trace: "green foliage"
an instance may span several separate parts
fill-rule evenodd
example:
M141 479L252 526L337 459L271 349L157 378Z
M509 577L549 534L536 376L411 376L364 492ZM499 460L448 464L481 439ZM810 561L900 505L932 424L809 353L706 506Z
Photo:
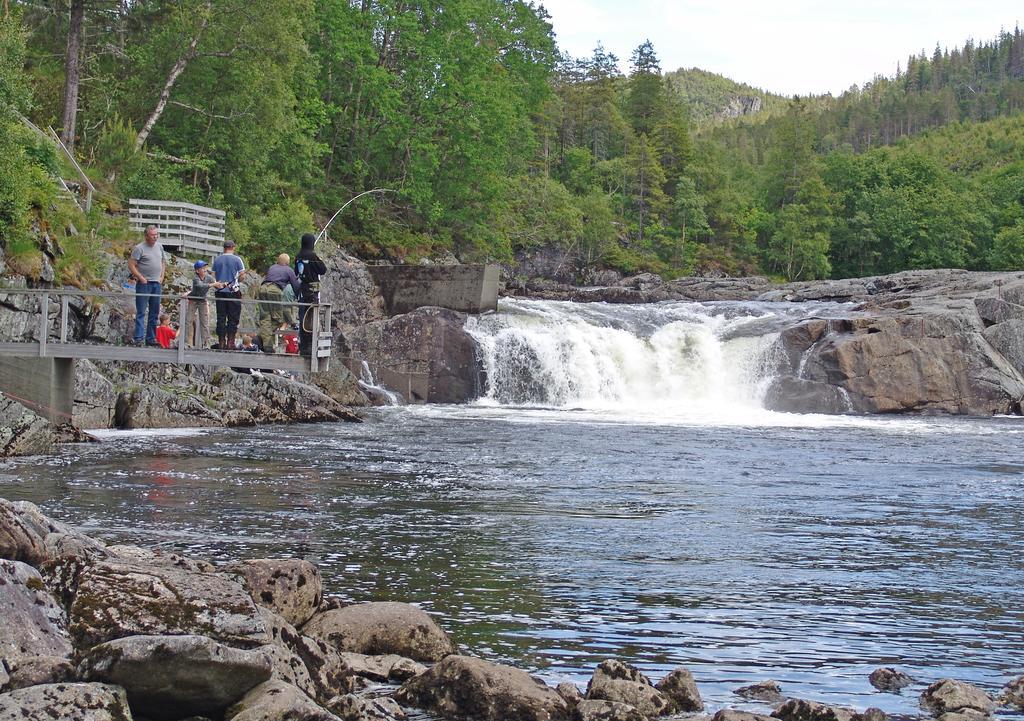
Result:
M288 199L268 208L249 222L248 229L248 236L236 241L239 245L239 253L247 258L251 267L262 273L272 264L280 253L287 253L294 258L300 246L301 235L312 230L312 212L302 200Z
M698 68L688 68L667 73L665 77L671 91L685 108L690 119L699 125L728 118L748 108L752 111L755 101L760 107L759 113L774 113L785 110L787 103L785 98Z
M996 234L991 253L990 264L993 269L997 270L1014 271L1024 269L1024 220L1019 220L1012 226L1004 228Z
M0 117L14 111L27 112L29 104L30 94L28 82L23 70L25 59L25 43L26 35L21 25L20 13L16 10L8 17L0 17Z

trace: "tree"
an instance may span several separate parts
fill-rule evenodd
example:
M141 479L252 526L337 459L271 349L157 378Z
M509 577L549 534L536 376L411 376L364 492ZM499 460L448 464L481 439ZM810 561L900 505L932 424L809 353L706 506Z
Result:
M75 143L82 59L86 0L71 0L65 57L65 81L64 85L61 139L69 151L73 151Z
M626 190L630 206L635 215L637 231L637 240L643 245L646 226L653 221L657 221L667 206L667 199L664 192L665 174L658 160L656 151L646 135L641 134L633 143L630 152L626 158L627 185Z
M711 234L711 230L705 210L706 202L702 195L697 191L696 185L692 179L684 176L677 182L675 190L674 215L674 221L679 227L682 241L685 245L689 237L696 238L705 237Z
M660 64L652 43L648 40L635 49L631 58L631 73L628 84L627 103L627 113L634 131L638 134L653 135L656 123L664 114L665 93Z
M993 270L1016 271L1024 269L1024 220L1018 220L1016 224L1002 229L996 234L990 257L990 265Z

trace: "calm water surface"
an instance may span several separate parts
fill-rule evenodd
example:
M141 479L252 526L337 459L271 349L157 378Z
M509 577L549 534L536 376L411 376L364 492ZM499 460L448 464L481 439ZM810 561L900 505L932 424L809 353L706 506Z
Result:
M10 461L0 466L0 497L31 500L105 540L135 542L223 560L239 557L304 556L321 564L329 593L352 601L385 599L415 602L434 613L467 652L536 669L548 681L572 680L584 686L594 665L605 657L624 657L656 679L678 664L691 668L710 708L744 705L731 689L766 678L777 679L788 694L899 713L915 713L919 686L900 696L875 693L865 677L877 665L897 665L926 681L951 675L995 690L1024 670L1024 423L1019 419L965 420L831 419L770 414L722 425L619 418L588 412L475 407L373 410L364 424L278 427L224 431L108 435L104 444L66 448L53 458Z

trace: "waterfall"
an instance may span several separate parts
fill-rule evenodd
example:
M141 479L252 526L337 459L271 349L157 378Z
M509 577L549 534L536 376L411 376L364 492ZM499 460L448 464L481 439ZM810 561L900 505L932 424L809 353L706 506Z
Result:
M710 415L735 414L759 408L772 372L778 330L792 316L761 303L669 303L642 305L583 304L503 299L498 313L471 319L466 328L477 341L488 380L483 404L633 411L671 415Z

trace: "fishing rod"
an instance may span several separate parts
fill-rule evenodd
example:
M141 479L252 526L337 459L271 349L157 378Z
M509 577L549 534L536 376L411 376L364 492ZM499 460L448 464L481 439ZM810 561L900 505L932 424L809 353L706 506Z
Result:
M317 243L324 235L329 227L339 215L343 212L346 207L359 198L372 193L397 192L395 190L383 188L375 188L361 193L355 196L345 203L330 219L320 232L316 238Z

